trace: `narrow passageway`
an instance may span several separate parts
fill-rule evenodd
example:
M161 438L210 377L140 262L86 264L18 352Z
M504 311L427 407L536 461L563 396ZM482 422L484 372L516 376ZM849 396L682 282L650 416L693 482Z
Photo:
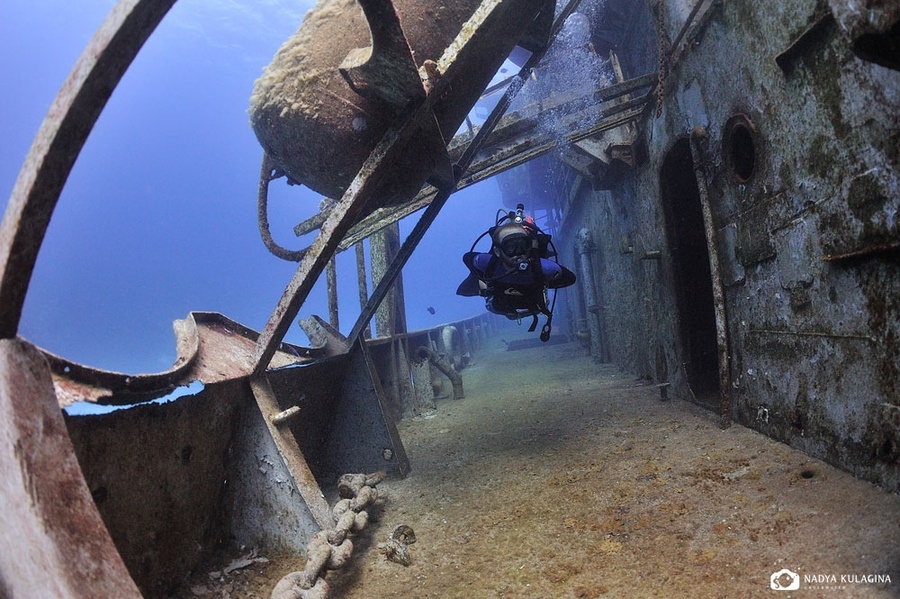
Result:
M353 537L354 555L348 567L327 574L332 598L554 598L644 597L649 598L772 597L771 577L785 568L800 576L801 588L793 597L897 597L900 581L900 498L740 425L723 430L717 414L676 398L662 401L657 387L609 365L595 365L580 343L528 344L525 328L510 325L475 354L473 364L464 370L465 399L439 398L435 412L399 422L399 429L413 469L405 479L388 479L377 486L384 502L361 535ZM188 588L192 596L267 597L280 577L304 567L306 555L266 555L268 562L211 580L202 573ZM388 560L378 549L401 524L412 528L416 538L408 567Z
M384 481L378 488L388 496L376 523L357 543L358 553L351 568L329 575L335 597L771 597L770 576L783 568L806 575L836 575L841 597L895 597L900 587L900 498L738 425L722 431L716 415L681 400L661 401L657 388L607 365L595 365L577 342L505 352L505 342L515 338L502 332L464 373L466 396L463 400L440 399L435 413L399 423L413 469L405 480ZM411 564L406 567L385 559L376 548L401 523L413 528L418 541L411 546ZM845 574L890 575L892 583L839 583ZM803 597L832 592L805 584ZM510 331L517 338L524 336L524 328Z

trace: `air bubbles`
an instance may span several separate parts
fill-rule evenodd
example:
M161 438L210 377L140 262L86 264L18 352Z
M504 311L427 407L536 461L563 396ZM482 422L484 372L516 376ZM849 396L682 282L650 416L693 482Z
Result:
M590 24L587 16L578 12L574 12L567 18L559 35L559 41L571 46L578 46L585 45L590 41L591 33Z

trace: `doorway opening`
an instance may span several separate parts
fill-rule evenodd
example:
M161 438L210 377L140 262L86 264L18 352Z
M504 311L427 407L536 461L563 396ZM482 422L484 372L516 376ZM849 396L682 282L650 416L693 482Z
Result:
M678 141L667 154L660 171L660 186L670 254L672 258L677 314L676 318L684 368L691 389L698 403L713 408L718 405L719 389L718 356L714 299L707 243L699 191L695 177L689 142L686 138Z

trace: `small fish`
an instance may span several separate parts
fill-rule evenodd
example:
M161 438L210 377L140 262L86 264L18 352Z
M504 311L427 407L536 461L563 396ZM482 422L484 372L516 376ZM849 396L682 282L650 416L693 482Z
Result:
M436 311L434 307L429 306L427 309L428 312L433 315L437 312Z

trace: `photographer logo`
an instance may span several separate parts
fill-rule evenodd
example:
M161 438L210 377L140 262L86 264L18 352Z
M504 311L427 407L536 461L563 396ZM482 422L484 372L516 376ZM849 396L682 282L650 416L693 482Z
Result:
M806 589L815 590L846 590L849 585L877 585L883 588L887 588L893 583L890 574L841 574L805 573L802 577L802 584ZM780 591L789 591L798 590L801 585L801 575L787 568L784 568L770 575L770 589Z
M800 589L800 576L796 573L786 568L785 568L773 573L770 577L770 589L787 591Z

